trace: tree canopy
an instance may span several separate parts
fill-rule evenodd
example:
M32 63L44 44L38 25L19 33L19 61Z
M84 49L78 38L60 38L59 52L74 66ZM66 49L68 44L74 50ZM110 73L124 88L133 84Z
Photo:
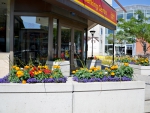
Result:
M132 38L136 38L136 41L139 41L143 47L144 54L147 51L150 46L149 45L145 51L144 52L144 47L146 42L149 43L150 43L150 24L147 23L147 22L149 18L143 15L145 14L140 10L137 10L134 15L135 16L130 19L131 20L126 21L126 20L122 18L118 20L118 27L122 29L125 33L129 34Z

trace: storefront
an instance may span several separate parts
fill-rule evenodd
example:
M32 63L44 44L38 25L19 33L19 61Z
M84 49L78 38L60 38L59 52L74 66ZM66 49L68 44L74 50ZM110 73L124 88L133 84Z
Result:
M24 63L28 63L30 59L34 61L40 62L44 64L47 60L52 60L57 57L58 58L62 58L66 60L70 61L71 67L69 68L73 69L74 58L80 57L80 59L85 60L87 56L87 32L91 27L95 23L102 25L110 29L115 30L116 28L116 11L103 0L0 0L2 8L0 8L2 18L0 20L0 46L1 52L10 52L10 60L13 64Z

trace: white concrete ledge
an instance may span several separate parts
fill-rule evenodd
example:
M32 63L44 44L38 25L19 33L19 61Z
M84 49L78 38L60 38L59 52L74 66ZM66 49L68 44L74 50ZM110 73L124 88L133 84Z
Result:
M12 83L0 84L0 113L22 113L20 112L29 113L143 113L144 111L145 88L145 83L142 81L117 82L103 82L83 83L79 83L75 82L70 78L69 77L67 83L48 83L22 84Z

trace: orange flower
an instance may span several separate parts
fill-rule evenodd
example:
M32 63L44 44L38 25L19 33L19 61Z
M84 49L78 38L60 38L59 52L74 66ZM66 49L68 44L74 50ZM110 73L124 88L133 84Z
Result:
M23 79L22 84L26 84L26 80L24 80Z
M21 77L24 75L23 71L17 71L16 75L20 78Z
M28 65L24 66L25 69L29 69L30 67L31 66L26 66Z

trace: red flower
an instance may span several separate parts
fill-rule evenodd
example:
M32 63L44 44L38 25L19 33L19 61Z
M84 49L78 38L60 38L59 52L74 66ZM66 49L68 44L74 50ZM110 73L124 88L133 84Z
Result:
M31 77L34 77L34 70L31 70L29 73Z
M46 74L50 74L51 72L52 71L48 69L44 69L43 72Z

